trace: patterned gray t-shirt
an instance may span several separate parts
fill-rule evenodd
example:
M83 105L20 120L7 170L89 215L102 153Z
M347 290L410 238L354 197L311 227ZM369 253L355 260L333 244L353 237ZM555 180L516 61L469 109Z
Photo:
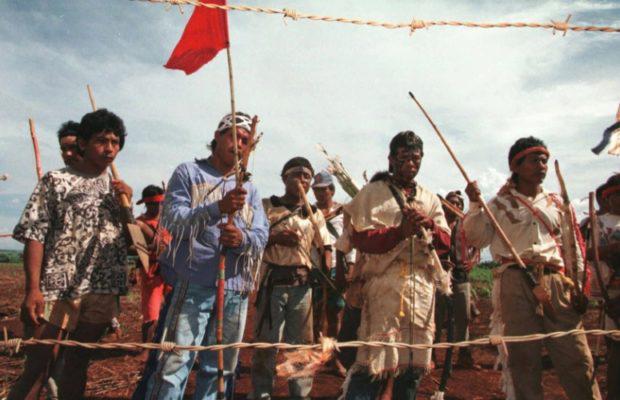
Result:
M45 299L49 301L61 298L76 298L86 293L107 294L125 294L127 290L127 246L120 217L120 207L113 193L110 178L106 173L95 177L82 174L74 169L67 167L44 175L34 190L14 231L14 238L22 242L29 239L44 243L44 254L42 266L40 287Z

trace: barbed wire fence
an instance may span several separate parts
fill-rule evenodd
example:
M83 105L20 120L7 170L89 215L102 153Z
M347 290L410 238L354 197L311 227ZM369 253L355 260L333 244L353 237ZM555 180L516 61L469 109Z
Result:
M120 342L114 343L86 343L70 340L8 338L8 331L4 328L4 339L0 344L0 348L16 354L23 346L42 345L54 346L79 347L89 349L137 350L141 349L154 350L161 350L165 352L186 351L216 351L228 349L267 349L274 348L280 350L316 350L324 352L333 352L345 348L373 347L378 348L385 347L399 349L441 349L491 345L496 346L511 343L519 343L579 335L606 336L620 341L620 330L611 330L593 329L589 330L577 329L519 336L509 336L493 335L472 340L451 343L445 342L430 344L413 344L394 342L370 341L357 341L339 342L332 338L322 336L318 344L297 344L257 342L253 343L241 342L226 344L201 346L203 345L179 345L173 342L151 343Z
M492 22L488 23L480 22L445 20L419 20L413 17L410 22L399 23L343 17L326 16L302 13L296 10L287 8L279 9L258 6L213 4L205 1L193 0L131 0L136 1L154 3L161 3L180 6L185 5L190 5L229 11L249 12L276 15L282 15L284 19L289 19L294 21L305 20L338 23L393 29L408 29L412 33L420 29L426 29L434 27L456 27L490 29L503 28L522 28L551 30L554 34L559 31L566 35L567 31L581 32L620 33L620 27L589 25L573 25L569 24L572 15L568 15L563 21L535 22Z

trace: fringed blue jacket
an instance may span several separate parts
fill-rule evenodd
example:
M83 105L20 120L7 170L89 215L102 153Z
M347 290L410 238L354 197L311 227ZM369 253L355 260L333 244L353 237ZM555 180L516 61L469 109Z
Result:
M217 203L229 191L235 188L235 177L224 178L211 164L207 159L180 164L175 170L168 184L162 212L162 226L170 232L173 240L160 257L160 264L165 276L169 279L171 275L207 287L216 287L217 272L221 248L219 244L220 231L217 225L226 221L227 216L221 214ZM254 287L262 253L268 240L268 221L265 215L259 193L251 182L244 182L243 187L248 191L244 208L235 214L234 223L243 232L243 240L240 247L227 250L226 263L226 290L249 291Z

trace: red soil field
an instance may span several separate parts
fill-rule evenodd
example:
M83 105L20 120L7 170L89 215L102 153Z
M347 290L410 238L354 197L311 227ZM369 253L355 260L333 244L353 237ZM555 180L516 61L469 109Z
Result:
M86 394L86 399L129 399L142 371L143 364L135 353L113 350L99 350L89 370L89 377ZM489 346L473 348L473 356L477 363L481 365L482 370L467 370L455 369L449 381L446 400L504 399L499 384L501 372L493 370L496 352L495 348ZM20 267L4 265L0 267L0 329L6 326L10 337L21 335L22 330L18 318L19 305L23 297L23 274ZM124 335L119 340L125 342L139 342L141 321L139 309L139 292L136 286L122 301L122 314L120 318ZM11 357L5 353L0 355L0 398L6 396L9 387L19 376L24 362L23 353ZM320 372L315 377L311 395L313 399L336 399L339 395L343 379L327 372ZM235 399L245 399L251 388L250 377L252 350L242 350L240 358L241 376L236 382ZM418 399L428 399L437 388L441 376L443 360L443 351L438 351L437 367L423 379ZM489 299L480 299L478 306L482 313L474 322L471 327L472 338L486 336L489 331L488 326L491 307ZM545 399L566 399L553 368L545 368L543 382L545 393ZM278 379L275 388L274 399L287 399L287 387L285 379ZM586 328L595 328L598 310L590 309L586 315ZM250 306L248 323L244 340L251 341L252 326L254 307ZM603 392L605 388L605 365L600 365L597 371L597 379ZM194 386L194 378L192 374L186 394L186 398L191 398ZM590 338L591 349L596 349L596 338ZM604 352L604 340L601 340L600 347ZM117 338L109 337L105 341L113 341Z

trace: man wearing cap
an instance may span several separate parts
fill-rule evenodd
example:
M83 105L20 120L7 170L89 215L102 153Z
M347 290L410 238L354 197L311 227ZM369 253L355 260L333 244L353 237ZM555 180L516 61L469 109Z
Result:
M515 336L573 330L583 328L581 315L573 308L574 282L567 278L564 251L570 251L568 224L575 223L563 215L560 197L543 189L542 183L546 175L549 152L545 144L536 137L518 139L509 150L508 160L512 176L489 203L490 209L522 260L527 266L527 271L518 266L510 251L505 246L480 206L480 192L475 182L468 185L466 191L470 201L470 207L463 221L465 233L470 243L480 249L489 246L493 257L501 266L494 271L492 333L509 336ZM503 366L504 381L509 397L531 400L543 399L541 350L544 342L562 385L569 399L601 399L599 389L593 377L593 362L585 335L581 334L539 341L507 344L509 360ZM544 287L548 301L544 311L533 291ZM578 275L585 273L582 248L576 249ZM582 243L580 234L577 228L574 243Z
M351 242L363 258L356 266L365 282L362 291L363 301L359 340L366 341L401 342L412 344L432 344L434 333L434 309L435 289L449 291L450 279L432 254L433 248L440 256L449 249L450 233L439 198L416 181L423 157L423 142L413 131L399 132L391 141L389 148L389 172L380 175L364 187L344 209L350 217ZM430 370L431 350L398 349L391 347L360 347L355 363L351 368L344 389L344 399L374 399L393 391L393 399L414 399L423 374Z
M336 189L332 175L327 171L322 171L315 175L312 186L313 193L317 201L316 206L324 216L327 229L334 244L343 233L343 206L333 200ZM339 332L341 315L345 305L343 295L324 285L317 291L314 301L316 311L323 309L327 315L321 316L327 320L327 329L326 336L331 337L337 337ZM355 251L346 254L336 251L332 251L332 260L329 278L335 282L337 277L342 281L355 260ZM346 375L346 370L335 357L334 366L337 372L342 375ZM315 330L315 336L320 329L322 322L315 319ZM313 257L317 266L319 266L318 252L313 248ZM327 289L327 294L320 293L323 289ZM323 312L318 312L319 317ZM342 258L337 262L338 257Z
M171 289L165 283L159 269L158 257L170 241L170 236L165 229L159 228L160 206L164 199L164 190L156 185L149 185L142 190L142 198L136 204L145 204L146 212L135 219L143 232L149 248L149 266L142 266L139 260L137 266L140 272L142 322L142 342L148 342L152 341L165 291Z
M164 340L182 345L215 344L217 275L220 253L226 246L223 343L241 342L245 326L249 292L255 287L255 275L268 235L268 225L257 189L248 180L237 190L234 173L234 145L240 155L248 150L252 119L246 114L238 112L236 116L237 144L233 140L231 115L224 116L214 134L210 157L179 165L170 179L162 210L162 225L171 233L172 241L159 260L163 271L173 271L175 280L171 300L164 321ZM160 352L157 370L149 377L145 399L182 398L188 376L197 355L195 351ZM216 399L217 352L204 351L199 353L200 361L196 382L194 399ZM224 375L229 377L237 364L238 350L230 349L224 351ZM228 225L226 215L233 215L234 224Z
M321 246L325 264L329 266L331 259L331 238L325 224L323 214L314 206L310 207L313 215L309 215L304 203L304 196L299 190L309 191L314 171L309 161L301 157L295 157L285 163L281 175L285 188L284 196L272 196L262 201L270 223L268 244L263 256L262 279L257 301L257 318L255 322L255 340L259 342L303 344L313 343L312 292L309 280L309 274L312 267L311 252L313 246ZM252 369L253 399L271 399L277 350L273 349L256 349L253 356ZM289 398L296 399L308 398L312 385L312 377L289 379Z
M453 329L454 334L450 341L457 342L469 340L469 324L471 316L471 286L469 280L469 273L475 264L479 263L480 257L479 250L469 245L462 226L462 219L454 210L464 211L464 200L460 190L448 192L444 200L453 207L442 206L451 232L450 251L441 258L446 270L451 270L453 295L448 296L437 293L435 316L436 331L435 336L435 342L441 341L442 328ZM458 356L457 367L479 369L480 367L474 363L471 352L469 347L458 348ZM453 323L452 328L446 325Z

